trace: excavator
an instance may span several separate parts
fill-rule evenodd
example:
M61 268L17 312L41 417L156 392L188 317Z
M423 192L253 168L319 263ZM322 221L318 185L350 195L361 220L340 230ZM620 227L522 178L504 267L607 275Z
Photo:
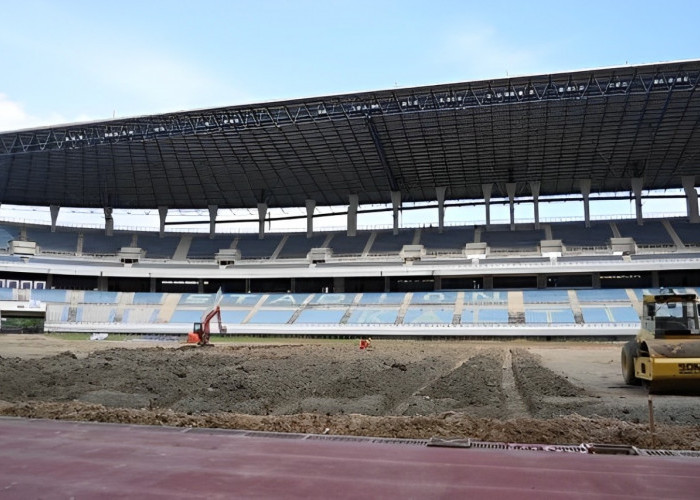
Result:
M624 344L621 354L621 364L624 381L629 385L646 385L650 393L693 393L700 392L700 324L698 316L698 296L692 293L677 293L672 290L663 291L659 294L643 296L641 327L635 339Z
M194 322L192 331L188 335L187 343L197 343L198 346L211 346L210 339L211 327L211 322L216 316L218 324L219 333L226 333L226 327L222 324L220 307L217 305L205 315L201 322Z

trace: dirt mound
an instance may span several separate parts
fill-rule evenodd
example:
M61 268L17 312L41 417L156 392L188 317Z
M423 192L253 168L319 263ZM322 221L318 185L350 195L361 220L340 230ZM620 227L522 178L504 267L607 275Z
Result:
M573 444L584 442L621 443L649 447L651 438L645 422L646 396L625 387L608 387L604 375L592 374L602 380L598 386L585 387L567 378L567 374L547 368L544 360L524 347L512 348L499 343L375 341L375 351L362 351L349 342L251 346L224 345L209 349L169 347L111 348L103 343L99 349L76 348L45 357L1 357L0 367L0 415L180 426L217 427L290 432L346 434L404 438L465 437L498 441ZM659 400L657 442L659 447L700 449L700 413L696 398ZM601 366L613 373L602 354L592 353L591 359L601 359ZM552 356L568 355L560 347Z

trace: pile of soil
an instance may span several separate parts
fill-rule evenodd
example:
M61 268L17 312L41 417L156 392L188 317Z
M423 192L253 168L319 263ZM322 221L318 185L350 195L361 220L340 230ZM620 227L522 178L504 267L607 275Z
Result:
M545 367L540 357L523 347L462 342L375 341L375 350L361 351L352 343L303 343L288 345L223 345L210 348L195 348L188 346L111 348L88 351L72 350L45 357L0 356L0 415L140 424L227 428L306 433L322 433L399 438L470 438L492 441L553 444L605 443L651 448L651 433L638 403L625 412L629 399L598 394ZM669 419L662 411L657 419L656 444L657 448L700 450L700 411L695 397Z

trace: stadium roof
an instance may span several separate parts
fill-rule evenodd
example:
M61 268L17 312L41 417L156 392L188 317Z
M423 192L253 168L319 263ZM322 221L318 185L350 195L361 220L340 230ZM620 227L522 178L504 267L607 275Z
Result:
M309 198L321 205L346 205L350 194L358 194L360 203L390 203L392 191L400 191L402 200L411 202L436 200L436 187L447 187L447 199L482 199L482 184L494 183L493 197L506 196L505 183L517 183L516 196L529 196L531 181L539 181L541 196L578 193L578 179L591 179L591 192L630 191L630 178L643 177L645 189L681 188L681 176L700 174L700 95L697 91L700 74L700 60L694 60L387 90L182 112L0 133L0 203L83 207L146 208L165 206L172 208L244 208L266 203L271 207L302 207Z

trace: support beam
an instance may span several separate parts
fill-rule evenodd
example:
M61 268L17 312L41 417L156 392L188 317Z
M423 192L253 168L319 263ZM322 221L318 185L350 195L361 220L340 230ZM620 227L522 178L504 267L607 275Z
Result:
M510 225L510 230L515 230L515 219L514 200L516 192L516 187L517 187L516 183L506 183L506 190L508 195L509 201Z
M311 199L306 200L307 224L307 238L311 238L313 235L313 215L316 205L316 201Z
M58 215L60 210L60 206L56 205L50 205L51 227L51 232L55 232L56 230L56 226Z
M589 200L591 188L591 179L580 179L579 184L580 190L583 198L584 208L584 220L586 229L591 227L590 216L590 204Z
M393 234L397 235L399 231L399 210L401 207L401 191L392 191L391 194L392 205L393 217Z
M687 215L689 222L694 223L700 222L700 218L698 204L698 194L695 185L695 176L682 176L682 182L686 197Z
M259 239L264 239L264 224L267 211L268 207L266 203L258 203L257 205L259 220Z
M445 209L444 205L446 193L446 186L440 186L436 188L436 195L438 203L438 232L443 234L444 227L444 223Z
M637 224L641 226L643 225L642 204L642 197L641 197L643 185L643 178L639 177L631 178L631 183L632 191L634 195L635 199L635 208Z
M541 184L540 181L530 181L530 185L531 191L533 198L534 218L535 224L535 229L540 229L539 210L539 197Z
M166 206L159 206L158 208L160 223L159 229L159 233L160 237L164 237L165 227L165 223L168 212L168 207Z
M208 208L210 221L209 234L209 238L213 238L216 232L216 221L218 210L218 205L209 205Z
M356 194L350 194L349 197L349 203L347 217L347 235L352 237L356 236L357 230L357 216L359 201L359 196Z
M484 199L485 213L485 222L487 229L490 225L490 202L492 191L493 184L489 183L490 184L482 184L482 191Z
M112 236L114 228L114 222L112 214L114 210L110 207L104 207L105 231L105 236Z

